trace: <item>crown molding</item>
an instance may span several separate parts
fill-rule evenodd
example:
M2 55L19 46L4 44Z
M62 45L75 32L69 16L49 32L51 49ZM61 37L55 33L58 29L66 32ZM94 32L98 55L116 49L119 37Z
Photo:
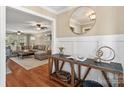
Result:
M44 9L57 15L57 12L52 9L47 7L48 6L41 6L39 7Z
M68 11L72 9L76 8L76 6L71 6L58 12L57 14L60 14Z
M58 11L58 12L52 9L47 7L48 6L40 6L41 8L46 9L46 10L51 12L57 15L61 13L63 13L72 9L76 7L77 6L71 6L62 10Z

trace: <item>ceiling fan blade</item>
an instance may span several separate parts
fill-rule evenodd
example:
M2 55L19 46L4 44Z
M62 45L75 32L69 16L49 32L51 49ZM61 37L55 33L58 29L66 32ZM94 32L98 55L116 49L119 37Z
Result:
M48 29L48 27L41 27L41 29Z

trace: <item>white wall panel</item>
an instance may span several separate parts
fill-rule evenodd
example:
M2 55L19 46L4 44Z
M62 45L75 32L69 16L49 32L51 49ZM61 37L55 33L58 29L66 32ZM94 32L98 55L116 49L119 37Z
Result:
M96 51L99 47L104 46L108 46L114 49L116 57L115 58L113 61L116 62L121 63L124 69L124 35L109 35L107 36L92 36L82 37L78 37L62 38L57 38L57 47L61 47L61 46L65 48L64 53L67 54L75 56L81 56L90 58L94 58L95 56ZM104 78L101 73L100 71L96 70L93 69L88 76L87 79L90 79L95 80L101 83L105 86L107 86L107 84L104 79ZM86 69L86 67L82 67L82 78L83 76L83 75ZM115 75L113 75L109 73L110 78L114 79L116 78ZM69 65L68 65L64 67L64 69L68 69L69 71ZM118 85L113 83L113 86L117 86ZM112 80L110 80L113 82L116 82Z

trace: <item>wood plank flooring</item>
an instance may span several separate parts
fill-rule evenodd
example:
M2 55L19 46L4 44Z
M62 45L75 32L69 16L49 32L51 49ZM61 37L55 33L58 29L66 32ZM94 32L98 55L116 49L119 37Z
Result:
M43 65L30 70L27 70L22 67L13 61L12 60L8 60L7 65L10 69L12 72L11 74L7 74L6 79L6 86L9 87L62 87L64 86L59 83L55 81L49 79L48 74L48 64Z

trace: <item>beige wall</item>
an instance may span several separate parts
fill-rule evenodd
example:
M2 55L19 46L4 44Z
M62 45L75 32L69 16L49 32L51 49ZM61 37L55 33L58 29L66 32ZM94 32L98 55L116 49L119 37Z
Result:
M124 24L124 7L119 7L113 6L115 7L110 6L112 7L102 6L103 7L98 6L96 7L92 7L96 12L96 22L93 28L86 34L83 36L88 36L103 35L119 34L124 34L124 26L123 28ZM78 35L73 34L70 29L68 25L69 21L69 19L71 15L74 10L75 9L68 11L64 13L58 15L57 18L57 37L73 37Z
M86 34L82 35L84 36L88 36L105 35L120 34L124 34L124 7L118 6L119 7L115 6L98 6L96 7L90 7L93 8L96 12L96 22L92 29ZM62 13L56 16L56 15L51 12L44 9L40 7L36 6L22 6L24 7L31 10L35 11L35 12L43 14L43 15L51 17L56 19L57 30L56 34L58 34L55 36L60 37L72 37L79 36L72 33L69 27L69 20L72 13L75 9L73 9L69 11Z

